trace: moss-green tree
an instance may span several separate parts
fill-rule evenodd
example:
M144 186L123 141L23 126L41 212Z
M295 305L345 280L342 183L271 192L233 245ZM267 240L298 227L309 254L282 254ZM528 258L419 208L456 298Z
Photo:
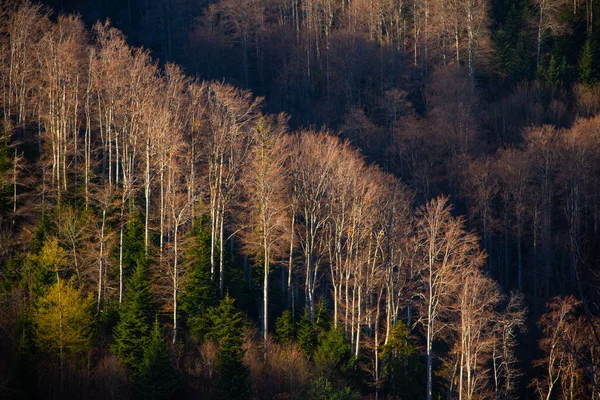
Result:
M119 321L116 326L114 332L114 338L115 342L111 348L114 353L118 355L122 362L135 374L139 372L142 365L144 350L148 346L152 311L152 301L148 277L147 266L142 262L138 262L136 269L127 284L124 300L119 311Z
M218 378L214 390L217 398L225 400L250 398L249 370L242 360L244 352L242 347L243 341L243 323L241 313L235 308L233 299L227 295L217 307L212 307L207 311L210 328L206 337L219 343L219 349L217 357L217 364Z
M144 357L139 374L136 379L134 389L134 397L141 399L150 399L155 400L176 398L181 392L181 382L176 370L173 368L170 355L168 351L166 342L162 334L158 319L155 319L148 346L144 353Z

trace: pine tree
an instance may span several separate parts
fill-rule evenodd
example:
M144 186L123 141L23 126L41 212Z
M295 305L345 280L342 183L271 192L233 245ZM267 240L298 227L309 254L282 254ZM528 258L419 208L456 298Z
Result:
M408 328L401 320L392 328L388 343L382 348L381 357L383 364L384 384L383 391L392 397L398 395L405 395L409 398L418 398L425 383L423 379L425 369L424 365L419 359L419 354L417 348L411 341Z
M170 355L168 351L166 342L162 335L160 325L156 317L148 345L144 353L144 357L139 374L136 379L134 397L141 399L153 399L153 400L177 398L181 393L181 381L175 369L173 368Z
M294 327L292 315L289 310L285 310L276 321L275 326L275 338L281 343L286 344L290 343L294 335Z
M305 311L298 322L296 336L297 334L297 340L300 347L303 351L309 358L312 357L314 351L316 347L317 341L316 343L317 337L315 327L310 318L310 312L308 308L305 308Z
M122 362L136 375L139 371L143 363L144 350L147 346L149 342L150 322L152 311L152 301L149 283L147 276L147 268L143 262L137 262L137 268L127 284L126 295L119 311L119 321L114 330L114 338L115 342L111 348L114 353L118 355Z
M218 291L214 280L211 279L210 268L210 251L211 235L207 217L203 216L196 221L192 230L190 237L190 249L186 254L186 260L190 269L180 297L182 316L185 325L192 336L196 339L201 339L206 332L207 323L205 314L208 307L215 305L215 302L218 297Z
M315 326L320 334L327 332L331 329L331 317L325 300L321 298L317 301L316 308Z
M216 340L219 344L219 349L217 357L217 363L218 379L215 385L214 391L217 398L225 400L232 399L242 399L249 398L250 394L249 377L249 370L242 360L244 352L242 347L243 341L243 325L242 316L240 312L236 310L233 299L227 294L217 307L211 307L208 311L208 319L210 323L210 328L206 336L209 339Z
M594 64L594 44L592 39L588 38L585 42L583 46L581 54L579 60L579 81L583 84L587 86L593 85L596 81L595 71Z
M124 275L126 279L132 274L138 262L146 262L144 239L144 226L140 216L136 213L131 213L127 222L124 228L123 249L123 255Z
M350 344L346 339L341 329L335 329L324 333L319 338L319 344L314 353L314 362L320 376L324 377L326 381L343 373L349 370L353 363L353 359Z

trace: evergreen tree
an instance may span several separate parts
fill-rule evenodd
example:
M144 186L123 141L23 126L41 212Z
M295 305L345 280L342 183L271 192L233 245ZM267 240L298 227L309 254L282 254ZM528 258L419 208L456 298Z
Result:
M579 82L587 86L593 85L596 81L596 77L594 65L594 44L592 39L588 38L585 42L583 46L581 54L579 58Z
M188 265L188 275L182 289L180 300L180 309L182 312L182 318L191 335L197 339L201 339L206 332L207 321L206 320L206 311L208 307L215 305L215 301L218 296L218 289L214 280L211 279L210 266L210 250L211 236L208 218L202 215L195 223L189 238L190 242L189 250L186 253L186 262Z
M181 391L181 384L180 379L175 369L173 368L170 355L168 351L166 342L162 335L158 319L156 317L150 337L148 345L144 353L144 357L139 374L136 379L134 389L134 397L141 399L151 399L153 400L177 398Z
M544 68L541 64L538 71L538 75L539 79L546 84L552 87L557 87L561 85L565 77L566 69L567 69L565 56L562 58L562 62L558 63L553 54L550 60L548 66Z
M331 317L325 300L321 298L317 302L316 307L315 326L320 334L321 333L328 332L331 328Z
M281 343L286 344L290 343L294 335L294 327L292 315L289 310L285 310L275 322L275 338Z
M319 338L319 343L317 348L314 353L314 362L320 376L324 377L327 382L332 378L336 378L341 377L344 373L348 371L353 364L353 360L350 343L346 339L341 329L336 329L323 333Z
M132 211L124 228L123 247L123 255L124 277L127 278L131 275L137 263L146 262L144 239L144 225L138 213Z
M406 398L418 398L421 396L422 388L425 384L423 377L425 373L425 366L419 359L419 354L417 348L410 340L408 327L401 320L392 329L388 343L382 348L381 357L383 361L383 372L384 376L383 393L392 397L398 395L406 396Z
M138 261L136 270L128 282L124 300L119 311L119 321L116 326L114 332L114 343L111 348L112 350L133 373L138 373L142 365L144 350L147 346L149 342L150 322L152 311L152 301L145 263Z
M316 347L317 341L317 335L315 327L310 318L310 312L308 308L306 308L298 323L296 332L298 344L303 351L309 358L312 357L314 351Z
M249 370L242 360L244 352L242 347L243 341L243 323L241 313L235 308L233 299L227 294L217 307L210 307L207 312L210 328L206 337L219 342L219 349L217 357L217 366L218 378L214 390L218 399L228 400L249 398L250 394L249 375Z
M352 392L351 388L347 387L340 389L334 388L331 382L326 381L323 377L319 377L316 381L312 383L302 398L308 400L351 400L359 398L356 394Z
M500 78L510 84L514 84L529 77L531 72L531 57L528 56L523 29L523 23L526 5L522 1L515 4L512 4L506 16L503 26L495 31L493 36L494 46L496 50L495 55L495 62L496 72Z

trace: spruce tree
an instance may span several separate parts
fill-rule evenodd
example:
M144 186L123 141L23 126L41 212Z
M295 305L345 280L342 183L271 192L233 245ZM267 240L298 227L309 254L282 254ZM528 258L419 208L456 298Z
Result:
M244 352L243 347L243 323L241 313L235 308L233 299L227 294L217 307L211 307L208 311L208 319L211 327L205 337L219 342L219 349L217 357L217 364L218 378L214 390L216 397L223 400L234 399L244 399L250 397L249 370L242 360Z
M349 370L352 365L354 360L352 356L351 345L346 339L341 329L336 329L323 333L319 338L319 344L314 353L314 360L319 376L324 377L326 381L339 377Z
M111 348L114 353L118 355L122 362L135 374L139 372L142 365L144 350L147 346L149 342L150 322L152 311L152 302L149 282L147 276L147 268L144 262L138 262L134 273L128 282L126 288L127 288L124 300L119 311L119 321L116 326L114 332L114 343Z
M275 338L281 343L286 344L290 343L294 335L294 327L292 315L289 310L285 310L275 322Z
M592 39L588 38L585 42L583 46L581 54L579 60L579 82L587 86L593 85L596 81L595 71L594 66L594 45Z
M216 300L218 297L218 291L214 280L211 279L210 266L210 254L211 235L207 217L203 216L196 221L193 228L189 239L191 242L190 250L186 253L186 262L189 267L188 275L182 289L180 300L183 321L191 335L197 340L201 339L206 332L207 321L206 320L206 311L208 307L216 305Z
M317 344L317 336L315 327L310 318L310 312L308 308L305 308L305 311L298 322L296 334L298 343L303 352L310 358L312 356Z
M125 278L130 277L138 262L145 262L146 258L144 240L144 225L138 213L133 212L130 215L124 228L123 249L123 256L124 274Z
M166 342L162 335L160 325L156 317L150 337L148 345L144 353L144 357L139 374L136 379L134 389L134 397L141 399L151 399L155 400L176 398L181 392L181 381L175 369L173 368L170 355L168 351Z

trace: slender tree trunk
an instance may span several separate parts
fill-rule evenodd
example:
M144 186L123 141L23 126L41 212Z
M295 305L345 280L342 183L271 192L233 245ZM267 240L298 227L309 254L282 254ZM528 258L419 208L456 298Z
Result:
M104 261L104 232L106 217L106 209L103 209L102 216L102 220L100 242L99 267L98 284L97 307L98 312L100 311L102 298L103 273Z

